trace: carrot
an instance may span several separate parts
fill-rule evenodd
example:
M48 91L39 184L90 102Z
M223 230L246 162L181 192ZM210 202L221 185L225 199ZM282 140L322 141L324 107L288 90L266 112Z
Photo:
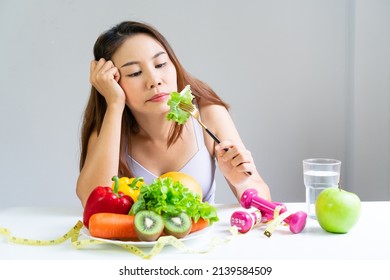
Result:
M111 213L97 213L92 215L89 221L89 230L90 234L94 237L107 239L128 240L138 240L134 225L134 216L132 215Z
M202 218L198 218L200 219L195 223L196 222L192 221L192 227L190 233L192 233L203 229L207 227L208 225L209 227L209 220L206 220Z
M96 213L91 216L89 223L89 231L91 236L99 238L120 240L127 241L139 241L135 230L134 221L134 216L132 215L121 214L111 213ZM190 233L196 232L201 230L209 226L209 221L201 218L196 222L192 221L192 227ZM165 235L163 232L161 235Z

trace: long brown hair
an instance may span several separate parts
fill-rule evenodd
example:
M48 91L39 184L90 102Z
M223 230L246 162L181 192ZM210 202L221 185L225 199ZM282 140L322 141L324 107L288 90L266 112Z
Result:
M142 33L147 34L160 42L167 52L176 69L177 75L177 87L179 91L189 84L197 102L204 100L213 104L218 104L223 106L229 108L228 104L223 101L208 85L189 74L182 66L173 51L167 40L153 27L144 23L131 21L126 21L120 23L99 36L93 48L95 61L103 58L107 60L111 60L113 55L126 39L136 34ZM91 135L95 130L99 134L107 106L106 102L103 96L92 86L90 92L90 96L85 109L81 131L81 142L80 171L83 167L86 159L88 142ZM139 129L138 124L129 108L126 105L122 117L122 129L121 134L119 167L118 174L122 176L134 177L128 166L126 160L127 148L129 144L129 135L138 133ZM180 136L183 128L183 126L173 123L167 143L168 146L174 144Z

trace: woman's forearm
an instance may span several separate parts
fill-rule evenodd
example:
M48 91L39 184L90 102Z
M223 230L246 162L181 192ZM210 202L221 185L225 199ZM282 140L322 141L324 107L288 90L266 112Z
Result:
M88 150L86 160L78 178L76 192L81 201L83 206L84 206L89 195L94 188L99 185L111 185L111 178L118 173L121 130L121 123L123 111L123 107L114 105L107 108L102 125L101 129L98 135L94 134L91 138L88 145Z
M252 188L257 190L259 196L269 201L271 201L271 196L269 187L260 176L256 170L255 174L251 175L251 176L245 184L240 186L233 186L230 182L229 185L233 192L239 203L240 200L242 195L247 189Z

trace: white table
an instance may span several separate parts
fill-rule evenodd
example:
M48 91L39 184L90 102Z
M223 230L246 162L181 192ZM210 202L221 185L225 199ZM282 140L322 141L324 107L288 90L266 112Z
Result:
M218 205L219 220L208 233L195 239L186 241L185 245L192 249L199 250L207 249L215 239L222 240L232 238L227 242L216 246L206 254L195 254L182 251L171 246L167 246L157 255L152 259L161 260L173 259L188 260L246 260L371 260L390 260L390 201L380 202L363 202L361 216L357 225L348 234L333 234L325 232L314 219L308 218L305 229L300 234L292 234L286 226L277 227L270 239L263 234L265 225L252 229L249 233L233 236L229 231L231 214L237 210L244 210L238 205ZM27 238L48 240L62 236L66 232L75 225L77 221L82 219L82 209L67 209L17 207L0 209L0 227L8 228L14 236ZM9 243L4 235L0 235L0 260L19 260L23 259L34 260L100 260L111 259L136 260L141 258L113 244L94 244L81 249L75 249L69 239L61 244L50 246L31 246ZM286 203L287 209L294 212L305 209L305 203ZM149 247L141 249L148 251Z

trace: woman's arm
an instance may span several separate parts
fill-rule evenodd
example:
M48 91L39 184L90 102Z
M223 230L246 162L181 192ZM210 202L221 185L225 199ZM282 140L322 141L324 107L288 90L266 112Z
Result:
M97 134L97 131L93 132L89 140L86 159L77 181L76 192L84 207L89 195L94 188L99 185L111 185L111 178L118 173L122 116L125 104L125 94L118 83L119 77L119 72L112 62L102 59L98 62L94 60L91 64L91 69L90 80L92 85L105 97L107 104L107 108L99 134Z
M243 192L248 188L252 188L256 189L261 197L270 201L271 199L270 191L268 186L261 177L256 167L250 151L244 145L233 121L228 111L223 106L215 105L208 105L200 107L202 119L208 128L216 134L221 141L220 145L215 143L214 152L218 162L219 169L224 176L237 199L239 200ZM251 175L246 174L251 172Z
M86 160L78 178L76 192L83 206L84 207L89 195L96 186L101 185L111 186L111 178L118 173L119 159L121 125L122 111L115 108L107 108L99 136L96 131L92 134L89 140Z

